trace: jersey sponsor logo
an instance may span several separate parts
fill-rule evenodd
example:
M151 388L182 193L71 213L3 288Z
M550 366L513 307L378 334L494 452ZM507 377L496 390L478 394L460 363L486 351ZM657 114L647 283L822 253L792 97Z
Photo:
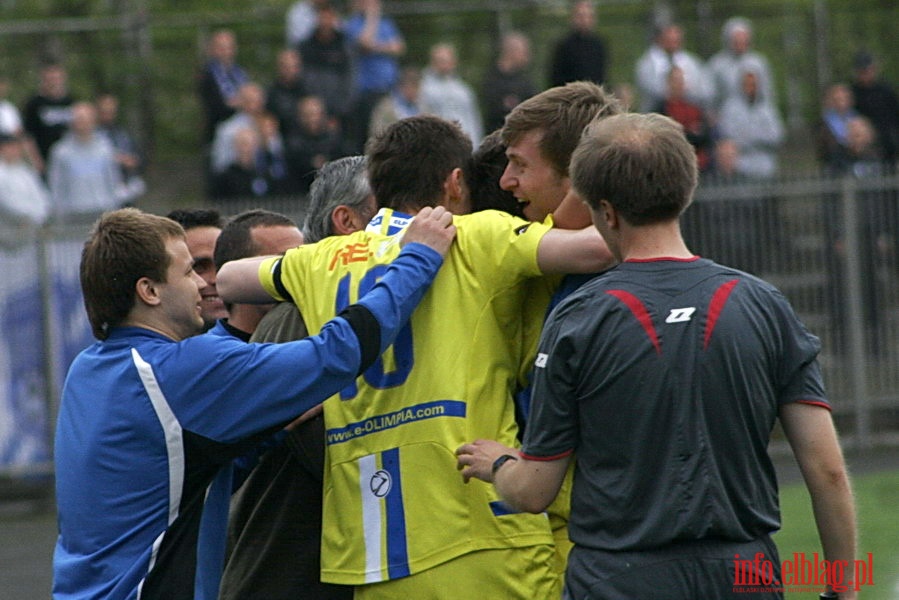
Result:
M466 406L464 402L451 400L442 400L410 406L398 411L375 416L338 428L328 429L326 433L326 443L330 445L343 443L366 435L425 420L442 417L466 417Z
M546 366L548 359L548 354L544 353L538 353L535 360L535 368L543 368Z
M388 471L381 469L375 472L371 477L369 483L369 489L374 496L381 498L386 497L389 493L392 486L392 479Z
M345 266L351 263L360 262L366 262L371 254L367 242L350 244L339 249L335 253L329 265L329 270L332 271L340 264Z
M672 309L664 322L669 323L678 323L689 322L692 318L693 315L696 310L696 307L686 307L680 308Z
M521 235L526 232L531 225L530 223L523 225L518 228L514 231L516 235Z

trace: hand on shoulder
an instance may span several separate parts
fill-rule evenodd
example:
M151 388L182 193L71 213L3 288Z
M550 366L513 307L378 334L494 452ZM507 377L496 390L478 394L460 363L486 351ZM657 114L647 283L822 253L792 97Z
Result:
M407 228L403 237L402 244L415 243L422 243L432 248L444 257L451 246L456 233L456 228L452 225L453 215L442 206L436 207L425 207L418 213Z

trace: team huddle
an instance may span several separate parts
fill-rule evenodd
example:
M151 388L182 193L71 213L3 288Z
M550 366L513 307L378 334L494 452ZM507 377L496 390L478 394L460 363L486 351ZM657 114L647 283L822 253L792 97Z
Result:
M733 598L735 555L761 555L780 565L770 534L780 527L776 480L766 445L779 420L807 480L826 559L852 561L856 552L853 500L817 360L820 345L777 289L757 278L692 254L680 236L679 217L691 202L697 179L696 155L678 124L661 115L624 113L617 100L595 84L578 82L550 89L516 106L491 142L501 146L499 168L481 168L487 141L476 152L458 125L430 115L399 120L370 141L364 157L343 158L322 168L313 184L303 238L293 225L255 211L229 221L216 243L216 282L227 316L204 325L199 278L181 224L130 208L103 214L85 245L80 266L85 305L97 342L75 359L64 386L55 445L60 534L54 557L54 598L283 598L442 599ZM516 217L477 191L490 189L514 195ZM776 584L758 597L782 598Z

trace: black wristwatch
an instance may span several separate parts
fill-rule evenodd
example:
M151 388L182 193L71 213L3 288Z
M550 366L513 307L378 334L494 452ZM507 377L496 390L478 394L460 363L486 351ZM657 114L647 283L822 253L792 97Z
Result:
M499 469L509 460L516 461L519 459L514 456L507 454L503 454L496 459L493 463L492 467L491 472L494 477Z

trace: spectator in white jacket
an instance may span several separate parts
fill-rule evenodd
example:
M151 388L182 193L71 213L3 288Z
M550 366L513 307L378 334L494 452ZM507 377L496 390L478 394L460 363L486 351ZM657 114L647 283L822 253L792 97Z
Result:
M37 170L25 159L23 141L17 136L0 132L0 247L11 248L28 240L34 229L45 222L49 214L49 201L48 192Z
M481 142L483 135L482 121L476 95L470 86L457 75L458 58L455 49L452 45L445 43L438 43L431 48L429 65L423 73L420 96L423 112L433 114L449 121L458 122L465 133L469 135L475 147Z
M51 147L48 163L47 176L51 197L51 212L58 217L73 215L89 215L93 217L105 211L121 207L122 175L115 157L115 151L108 139L97 132L97 114L93 103L80 102L73 106L69 132Z
M679 67L683 72L685 80L687 99L707 109L711 96L711 87L705 67L697 56L683 49L683 30L678 24L668 23L658 27L653 43L640 58L636 65L636 79L640 100L640 112L649 112L664 100L667 90L667 76L673 66Z

